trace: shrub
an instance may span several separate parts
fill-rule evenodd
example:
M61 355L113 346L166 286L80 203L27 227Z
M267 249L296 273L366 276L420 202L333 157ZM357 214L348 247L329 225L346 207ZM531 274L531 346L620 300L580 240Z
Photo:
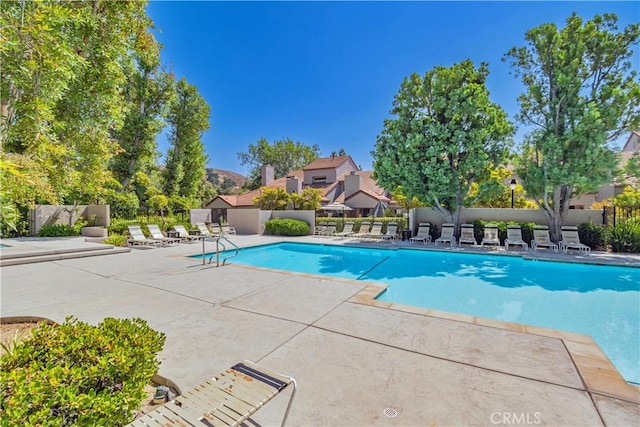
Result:
M604 248L606 240L605 236L606 228L603 226L590 222L586 223L579 224L578 229L579 236L581 243L582 243L588 246L592 249L600 249Z
M165 336L148 327L143 319L119 319L107 318L97 326L92 326L68 317L62 325L39 324L33 331L31 339L22 342L1 358L2 366L0 373L0 413L2 417L2 425L124 425L132 420L132 412L137 409L145 396L144 386L158 370L159 363L156 357L164 345Z
M265 227L265 233L275 235L298 236L308 235L310 231L310 227L308 223L302 220L290 219L279 219L275 218L266 222Z
M612 227L609 231L608 240L611 246L612 252L623 252L640 253L640 218L631 218L626 220L618 222L615 227Z
M126 236L118 234L113 234L106 238L103 242L110 245L117 246L126 246L128 238Z
M75 236L79 236L83 227L88 223L81 220L76 222L73 226L71 226L64 224L44 225L37 234L38 237L54 237Z

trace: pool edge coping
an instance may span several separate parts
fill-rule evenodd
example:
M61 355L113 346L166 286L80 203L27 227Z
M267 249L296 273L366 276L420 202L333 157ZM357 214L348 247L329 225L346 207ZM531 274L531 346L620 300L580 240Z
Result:
M566 331L480 317L383 301L374 299L387 289L387 285L373 284L369 282L365 288L349 299L349 302L379 308L391 310L488 327L561 340L579 375L585 391L618 399L640 405L640 386L632 385L626 381L601 349L590 336Z
M387 289L388 285L374 282L297 272L240 264L229 264L238 267L323 280L328 280L355 285L363 288L346 301L353 303L414 314L505 330L561 340L587 393L605 396L640 405L640 385L631 384L626 381L591 336L572 332L474 316L376 300L377 297ZM519 257L529 261L567 262L567 261L547 258L530 257L528 252L497 253L490 251L468 251L457 248L442 248L380 247L375 244L364 246L373 249L384 249L435 250L443 252L450 252ZM591 259L576 259L568 262L573 263L625 267L636 267L589 258ZM314 245L340 246L362 248L360 245L346 244L339 245L333 242L304 243ZM247 247L265 246L276 243L268 243L263 245L252 245ZM301 243L293 241L286 240L280 243ZM189 257L192 261L198 259Z

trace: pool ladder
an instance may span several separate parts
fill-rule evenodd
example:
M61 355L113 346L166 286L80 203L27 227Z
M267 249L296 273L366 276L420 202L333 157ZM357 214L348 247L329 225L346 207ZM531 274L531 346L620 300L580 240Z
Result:
M226 241L227 243L235 248L235 252L232 254L227 256L222 259L222 265L224 266L227 260L234 257L238 255L239 247L231 241L225 237L221 236L218 236L208 241L214 240L216 244L216 249L215 254L212 254L209 258L208 263L211 264L215 256L216 262L216 266L220 267L220 253L226 251L227 249L224 243ZM202 239L202 262L205 266L206 253L205 246L205 241L208 239ZM222 248L222 250L219 249Z

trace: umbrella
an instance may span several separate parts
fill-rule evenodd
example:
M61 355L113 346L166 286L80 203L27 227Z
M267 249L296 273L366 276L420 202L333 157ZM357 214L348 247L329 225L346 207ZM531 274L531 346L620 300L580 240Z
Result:
M388 207L381 201L379 201L376 205L373 210L373 217L382 217L384 216L384 212Z

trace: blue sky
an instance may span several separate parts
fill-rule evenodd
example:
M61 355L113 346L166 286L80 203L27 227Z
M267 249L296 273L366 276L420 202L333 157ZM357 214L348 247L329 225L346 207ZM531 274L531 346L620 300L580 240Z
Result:
M403 78L414 72L422 74L438 65L448 66L469 58L477 65L482 61L489 62L490 75L487 84L493 102L500 104L512 119L518 111L516 97L522 92L522 86L501 58L512 46L523 46L525 31L546 22L553 22L561 26L574 10L586 20L597 14L610 12L618 15L620 28L640 20L640 3L634 2L329 2L213 2L151 1L147 10L158 29L157 38L163 44L162 61L179 78L183 76L196 87L212 108L211 128L203 137L210 166L246 174L248 169L237 160L237 152L246 152L249 145L264 136L269 142L286 137L309 145L318 144L322 157L344 148L363 169L371 169L371 153ZM168 142L160 137L159 148L165 154ZM638 51L634 55L634 67L638 70L640 61ZM524 134L522 128L516 137L516 142Z

